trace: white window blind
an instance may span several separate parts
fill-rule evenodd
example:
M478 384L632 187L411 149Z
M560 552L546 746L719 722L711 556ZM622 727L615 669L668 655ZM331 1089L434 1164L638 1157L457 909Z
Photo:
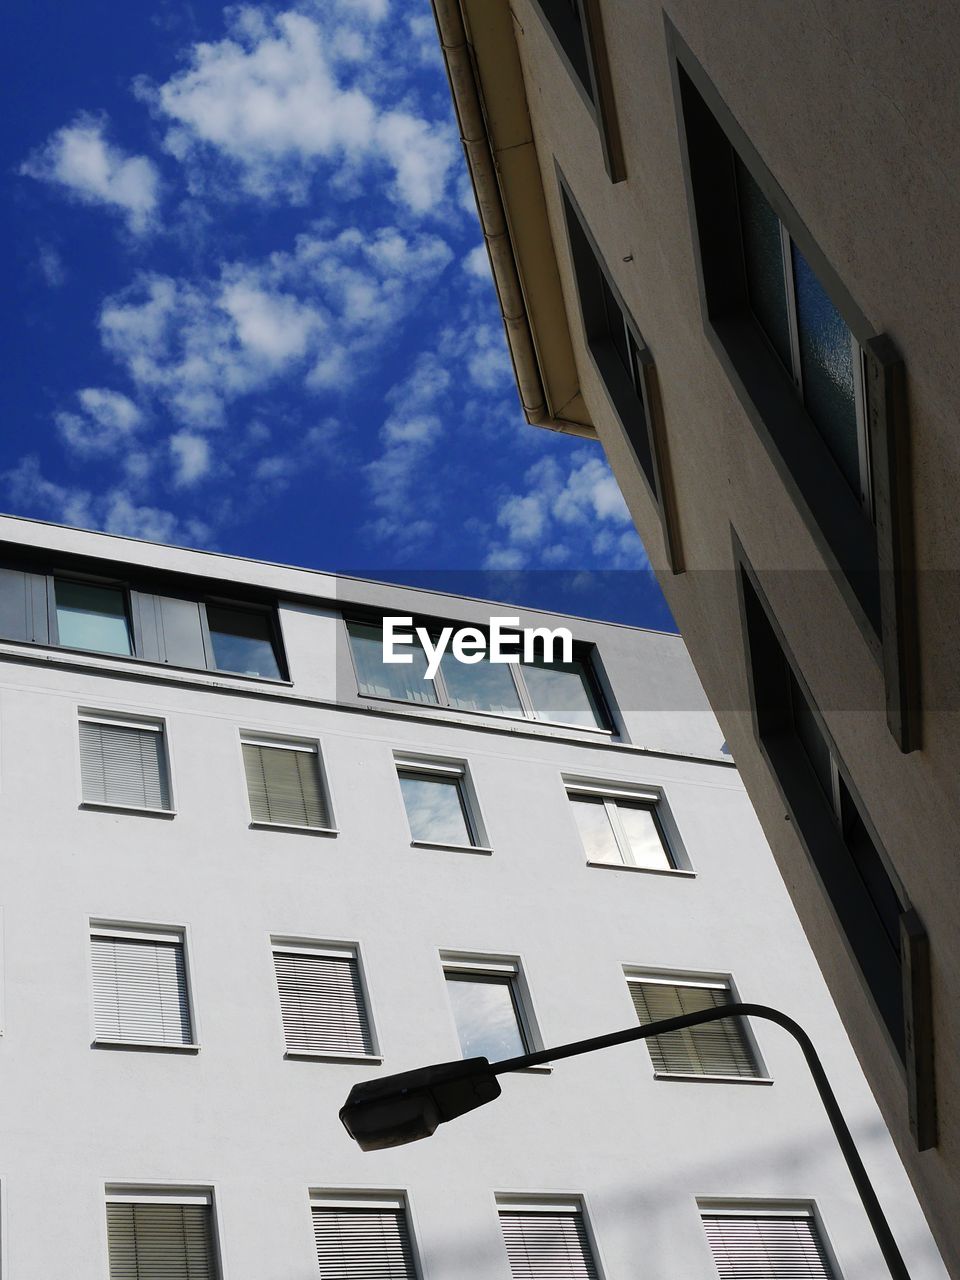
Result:
M313 1206L313 1223L321 1280L416 1280L412 1246L404 1207L332 1206Z
M317 750L243 741L242 745L246 779L253 821L282 825L325 828L331 828L329 808L322 783Z
M159 725L122 723L82 718L79 723L82 787L83 799L87 802L163 810L170 809L170 794L163 731Z
M710 1247L721 1280L834 1280L834 1275L813 1218L808 1214L758 1215L733 1214L728 1215L704 1215L703 1222Z
M193 1037L182 940L117 934L96 933L91 937L96 1035L98 1039L164 1045L191 1045Z
M500 1221L513 1280L597 1280L598 1274L581 1213L575 1210L555 1211L536 1211L500 1209Z
M655 1071L670 1074L740 1077L757 1077L760 1073L741 1019L730 1018L653 1037L643 1042L647 1045ZM671 983L633 979L628 982L639 1022L647 1023L726 1005L732 1003L730 989L721 985Z
M216 1280L218 1273L212 1238L211 1212L209 1205L165 1203L107 1203L109 1269L110 1280Z
M273 955L279 991L287 1052L370 1055L374 1052L372 1032L364 998L356 955L276 949Z

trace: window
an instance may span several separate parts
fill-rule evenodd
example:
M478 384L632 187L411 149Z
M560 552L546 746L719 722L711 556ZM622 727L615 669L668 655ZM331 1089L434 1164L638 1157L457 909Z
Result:
M219 1275L214 1237L211 1194L204 1192L128 1191L118 1188L107 1190L106 1207L110 1280L156 1280L160 1277L188 1277L192 1280L216 1280Z
M609 69L600 7L597 0L537 0L551 38L587 108L597 124L605 168L610 181L616 183L626 178L621 138Z
M111 654L128 655L133 652L125 591L118 588L56 578L55 585L56 616L58 639L61 646Z
M668 23L699 275L706 333L748 416L834 576L869 649L884 670L888 724L903 751L919 746L919 693L906 390L904 366L889 337L875 333L777 183L678 34Z
M162 722L128 720L124 718L109 718L98 713L81 713L79 723L82 796L84 804L171 812L171 797Z
M361 695L541 721L611 732L611 719L594 671L592 656L586 646L574 646L572 663L541 661L493 664L486 660L474 665L459 663L447 650L434 680L426 680L426 658L418 641L397 651L412 653L413 664L384 664L381 624L350 621L347 625Z
M727 1078L764 1078L743 1019L727 1018L703 1025L671 1032L645 1040L656 1076ZM706 979L680 979L645 976L628 976L628 984L639 1022L643 1024L728 1005L734 1001L729 982Z
M793 1209L725 1206L714 1208L701 1208L703 1225L720 1280L835 1280L835 1273L812 1211L804 1206Z
M524 1200L501 1197L498 1201L499 1218L513 1280L555 1280L558 1276L570 1280L599 1280L599 1275L587 1231L581 1206L578 1201L540 1200Z
M377 1052L356 947L340 944L302 943L273 940L273 959L279 994L287 1055L347 1058L376 1056Z
M183 933L177 930L156 930L104 924L91 926L95 1036L96 1043L137 1045L162 1048L195 1048L187 975Z
M661 871L673 871L679 868L678 859L674 856L663 826L661 797L656 793L644 795L628 791L616 792L598 786L568 784L568 794L588 863Z
M466 767L461 763L397 757L398 775L413 843L457 848L482 846L478 822L474 815L467 789Z
M895 1050L906 1065L913 1126L919 1141L929 1142L935 1132L928 946L925 934L867 814L819 710L787 650L768 603L741 547L736 543L739 593L754 729L763 754L781 792L795 830L818 877L852 957Z
M676 505L670 481L667 440L654 361L614 284L563 175L557 172L586 344L661 519L665 547L672 572L681 572L683 567Z
M321 1280L417 1280L418 1274L404 1196L386 1193L382 1195L352 1195L315 1197L312 1204L313 1227Z
M327 831L334 829L320 763L319 750L316 744L287 742L245 735L242 740L244 768L253 824L312 829Z
M206 615L216 669L276 680L282 678L273 634L272 619L268 613L217 604L207 603Z
M449 958L444 961L444 976L464 1059L482 1055L492 1062L526 1054L531 1051L531 1039L518 985L519 969L517 962L481 959Z

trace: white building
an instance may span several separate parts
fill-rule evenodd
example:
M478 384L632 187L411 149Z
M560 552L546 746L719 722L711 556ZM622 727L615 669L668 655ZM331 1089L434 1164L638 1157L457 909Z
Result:
M337 1111L355 1081L480 1051L494 1058L628 1026L636 1017L736 996L785 1008L815 1039L915 1280L943 1276L932 1243L680 640L670 635L528 613L524 625L570 626L577 648L568 668L444 665L432 685L413 667L383 667L375 627L384 613L466 625L515 611L475 601L4 518L0 522L0 811L3 827L0 1226L2 1280L188 1277L250 1280L602 1278L613 1280L763 1276L872 1280L885 1269L796 1045L771 1025L681 1033L673 1043L634 1044L505 1078L500 1101L444 1127L427 1143L364 1155L340 1127Z

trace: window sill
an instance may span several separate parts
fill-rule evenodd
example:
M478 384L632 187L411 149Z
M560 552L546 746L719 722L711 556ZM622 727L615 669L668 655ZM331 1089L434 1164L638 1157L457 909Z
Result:
M381 1065L383 1061L382 1055L368 1054L357 1054L304 1050L285 1050L284 1059L323 1061L333 1063Z
M177 811L170 809L157 809L145 807L114 804L107 802L81 801L79 808L87 810L123 813L136 814L165 819L172 819L177 815Z
M200 1044L169 1044L160 1042L119 1040L106 1038L95 1038L91 1047L97 1048L154 1051L178 1054L197 1054L200 1050Z
M339 829L332 828L305 826L258 821L254 820L248 824L250 829L265 830L271 830L321 836L336 837L339 833Z
M692 879L696 877L697 873L691 870L680 868L652 868L587 860L586 866L590 867L621 872L624 871L659 876L676 877Z
M493 851L492 847L473 845L464 845L418 840L412 840L409 845L413 848L420 848L454 852L460 852L487 855L492 855Z
M746 1077L689 1073L660 1072L654 1071L654 1079L684 1082L754 1085L772 1085L774 1082L772 1078L765 1076Z
M523 1075L521 1074L544 1075L551 1074L553 1070L552 1064L537 1064L520 1069L510 1074Z

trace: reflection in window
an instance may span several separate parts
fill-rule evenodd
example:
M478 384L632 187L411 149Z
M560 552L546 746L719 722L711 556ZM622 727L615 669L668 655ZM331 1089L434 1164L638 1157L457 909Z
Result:
M426 659L421 646L415 641L401 651L412 656L412 663L400 664L386 664L383 660L382 630L380 626L350 622L348 626L352 650L357 670L360 693L369 696L387 697L410 702L437 703L438 699L433 682L425 678Z
M537 719L588 727L605 727L605 723L590 683L584 662L577 660L570 663L546 663L540 660L520 665Z
M465 846L474 844L460 777L437 775L400 770L399 775L404 802L413 840L448 845Z
M616 865L624 865L624 858L615 836L613 828L602 799L598 797L577 796L570 798L574 814L588 861Z
M656 803L636 801L588 794L571 794L570 799L588 862L632 866L645 869L666 870L675 868L656 809Z
M482 662L471 665L459 662L448 649L441 661L441 667L450 705L459 709L481 711L499 715L522 716L523 710L510 667L505 664L494 664L485 658Z
M446 976L447 986L464 1058L483 1056L492 1062L524 1054L529 1051L521 1023L514 977L492 974L447 971Z
M124 593L122 589L57 579L55 583L55 591L58 637L61 646L120 655L132 654L131 636Z
M281 675L274 645L270 618L266 613L208 604L206 610L216 669L271 679L280 679Z

